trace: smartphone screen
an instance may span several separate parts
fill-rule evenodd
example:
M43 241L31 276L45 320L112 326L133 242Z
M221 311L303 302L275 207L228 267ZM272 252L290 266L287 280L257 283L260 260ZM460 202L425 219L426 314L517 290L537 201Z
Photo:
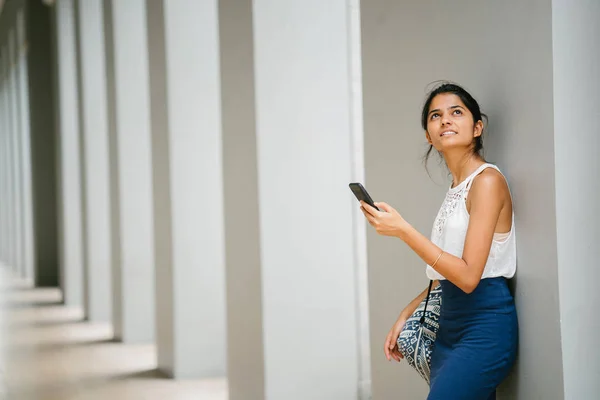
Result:
M371 197L361 183L350 183L349 186L351 190L359 201L363 201L379 211L380 211L375 205Z

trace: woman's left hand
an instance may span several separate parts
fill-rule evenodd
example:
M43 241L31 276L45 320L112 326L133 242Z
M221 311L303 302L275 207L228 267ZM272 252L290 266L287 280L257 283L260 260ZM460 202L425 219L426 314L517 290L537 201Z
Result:
M361 209L371 226L375 228L378 234L388 236L393 236L398 237L408 224L396 210L388 204L381 202L374 203L381 211L379 211L363 201L361 201Z

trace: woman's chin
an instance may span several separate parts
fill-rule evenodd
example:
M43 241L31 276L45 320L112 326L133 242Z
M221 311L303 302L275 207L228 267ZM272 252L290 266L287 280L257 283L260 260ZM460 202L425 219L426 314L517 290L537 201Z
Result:
M447 152L454 152L459 150L462 151L466 151L471 147L470 143L465 144L458 140L446 140L441 143L440 144L438 148L442 153Z

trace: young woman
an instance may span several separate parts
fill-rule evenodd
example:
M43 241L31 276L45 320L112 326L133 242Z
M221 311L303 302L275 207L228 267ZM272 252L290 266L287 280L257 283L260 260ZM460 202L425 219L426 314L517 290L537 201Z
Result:
M442 155L453 177L453 181L435 220L430 240L417 231L393 208L385 203L376 203L381 212L362 202L361 207L370 224L381 234L400 238L427 263L426 273L429 278L438 281L442 288L442 305L439 328L432 356L429 400L482 400L495 399L496 388L507 376L515 360L518 341L518 321L513 298L506 281L514 276L516 268L516 249L514 219L512 200L506 180L497 167L486 162L482 156L483 115L477 102L467 91L455 84L444 83L433 90L428 97L422 112L422 125L430 146L427 157L434 148ZM384 347L386 358L400 361L402 357L397 346L397 339L405 322L426 295L426 289L404 309L387 336Z

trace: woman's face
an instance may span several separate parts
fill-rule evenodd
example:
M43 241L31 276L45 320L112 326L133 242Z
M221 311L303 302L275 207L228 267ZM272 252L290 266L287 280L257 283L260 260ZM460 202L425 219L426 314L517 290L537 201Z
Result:
M474 138L481 135L483 127L482 121L474 123L472 114L457 95L448 93L437 95L432 101L429 110L426 135L428 141L438 151L443 152L449 149L462 147L468 148L473 144Z

